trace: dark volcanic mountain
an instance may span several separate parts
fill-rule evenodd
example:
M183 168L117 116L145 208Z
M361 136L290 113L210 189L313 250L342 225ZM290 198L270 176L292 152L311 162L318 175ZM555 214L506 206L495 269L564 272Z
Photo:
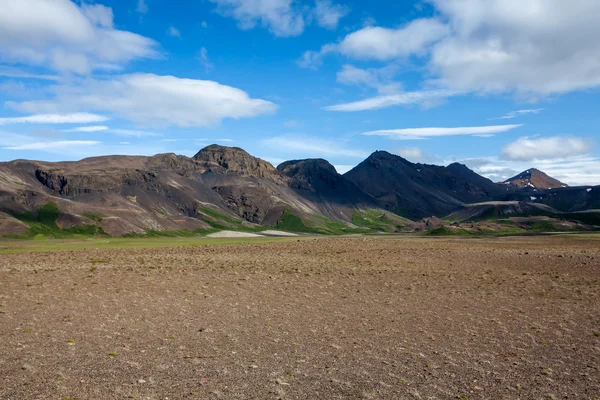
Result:
M530 168L530 169L519 174L505 181L504 183L515 185L520 188L529 188L548 189L563 188L569 186L549 176L545 173L535 168Z
M47 162L18 160L0 164L0 234L55 235L56 229L92 232L101 230L112 235L131 233L199 231L211 229L260 229L259 225L306 232L340 233L354 231L385 231L410 230L411 223L400 216L417 220L430 216L443 217L451 213L464 219L506 215L535 213L591 222L600 221L600 213L587 211L600 208L600 187L585 187L546 189L526 185L522 189L515 184L496 184L460 164L452 164L447 167L413 163L384 151L378 151L342 177L327 160L315 159L287 161L275 168L270 163L252 156L242 149L211 145L201 150L192 158L170 154L161 154L150 157L117 156L97 157L74 162ZM532 168L529 178L534 186L539 176ZM430 219L417 225L428 229ZM542 185L550 187L547 179Z
M61 213L56 223L62 228L93 224L98 219L103 230L114 235L132 232L205 229L217 225L226 228L248 223L275 225L287 208L302 219L312 219L316 216L351 224L355 212L380 207L373 199L348 182L329 165L315 165L314 160L295 162L298 168L284 168L280 171L267 162L250 155L242 149L212 145L203 149L192 158L168 154L145 157L115 156L90 158L75 162L54 163L19 160L0 164L0 235L24 230L24 225L9 215L24 215L35 212L48 203L56 204ZM233 219L232 226L222 222Z
M432 216L444 216L460 208L465 204L486 201L505 194L507 189L485 178L480 176L463 165L455 163L447 167L412 163L401 157L384 151L377 151L356 167L343 176L367 193L371 195L387 209L399 215L417 219Z
M318 205L319 211L326 215L337 215L339 219L352 221L355 209L364 209L381 208L372 196L366 194L340 174L335 169L328 161L322 159L291 160L278 165L277 170L290 179L290 186L301 198L308 199L314 204Z

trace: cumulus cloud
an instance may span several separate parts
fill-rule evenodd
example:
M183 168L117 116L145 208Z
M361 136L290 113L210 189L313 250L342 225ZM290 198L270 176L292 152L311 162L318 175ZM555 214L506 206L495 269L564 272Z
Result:
M56 71L86 74L95 69L116 69L135 59L158 57L157 44L151 39L126 31L114 29L112 9L98 4L91 5L85 3L80 6L69 0L4 0L0 12L0 60L5 63L49 66Z
M334 4L329 0L316 0L314 13L317 23L322 27L329 29L336 29L338 25L340 19L347 15L349 11L348 7L340 5Z
M399 149L396 153L400 156L412 162L419 163L426 162L429 158L420 148L416 147L404 147Z
M593 142L579 137L555 136L544 138L534 138L522 137L503 148L502 153L507 159L515 161L548 160L561 159L588 154L593 149Z
M600 85L600 42L588 39L600 36L600 3L591 1L534 0L521 3L516 7L513 0L432 0L438 10L447 18L452 29L452 35L436 44L432 51L430 69L439 76L440 83L454 89L487 92L516 92L526 95L543 96L588 88Z
M449 33L449 28L438 19L417 19L397 29L392 29L373 26L369 26L349 34L338 44L337 49L340 53L349 57L359 59L372 59L384 61L421 53L431 44L444 37Z
M240 28L245 30L255 28L258 24L267 29L276 36L296 36L300 34L304 31L305 23L304 17L300 8L294 5L293 0L209 0L218 5L217 9L221 14L232 17L237 21Z
M401 27L393 29L374 26L368 26L349 34L338 43L325 44L319 51L306 51L298 65L307 68L315 68L321 65L323 56L332 53L340 53L353 59L387 61L401 57L405 57L417 54L423 54L427 47L449 33L449 28L438 19L417 19Z
M71 113L69 114L40 114L23 117L0 118L0 125L25 123L38 124L71 124L94 123L107 121L109 118L101 115L86 113Z
M425 138L448 136L467 135L471 136L476 135L492 135L509 131L517 128L523 125L501 125L499 126L462 127L455 127L451 128L443 127L417 128L410 128L372 131L363 133L363 135L372 136L381 136L388 137L392 139L402 140L427 139Z
M191 127L205 127L214 125L226 118L240 119L276 112L277 106L269 101L251 98L247 93L240 89L206 80L198 80L138 73L111 77L106 79L85 79L74 85L58 85L54 87L54 98L47 100L19 102L7 102L7 106L22 111L35 113L42 112L71 112L85 110L108 112L141 125L149 125Z
M306 26L314 18L318 25L330 29L335 29L340 19L348 13L347 7L334 4L329 0L316 0L315 7L304 6L299 2L292 0L209 0L217 5L217 11L223 15L232 17L237 21L240 28L245 30L261 26L267 29L276 36L283 37L297 36L303 33Z
M428 78L424 86L468 93L510 93L529 100L600 86L600 40L589 40L600 36L600 3L592 1L533 0L516 4L514 0L430 0L435 9L435 17L416 20L398 28L369 26L348 34L340 43L328 43L318 51L305 52L298 64L304 67L317 69L325 55L335 52L354 59L391 62L415 55L425 62Z
M343 141L330 140L307 136L297 135L282 135L263 140L263 145L270 148L278 150L282 154L293 154L299 157L318 157L339 156L360 158L364 158L369 155L364 151L347 148Z

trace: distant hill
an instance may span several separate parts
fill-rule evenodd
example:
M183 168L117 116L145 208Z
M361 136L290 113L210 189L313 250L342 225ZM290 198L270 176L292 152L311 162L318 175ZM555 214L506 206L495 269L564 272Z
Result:
M521 188L551 189L568 187L569 186L551 177L545 173L535 168L531 168L503 182L506 184L511 184Z

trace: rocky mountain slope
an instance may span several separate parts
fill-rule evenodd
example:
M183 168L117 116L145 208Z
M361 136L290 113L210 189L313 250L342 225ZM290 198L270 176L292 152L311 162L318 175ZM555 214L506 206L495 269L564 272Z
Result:
M503 182L505 184L514 185L522 189L525 188L549 189L562 188L569 186L551 177L545 173L535 168L531 168Z
M387 209L399 215L417 219L433 216L444 216L466 204L486 201L503 195L508 191L514 189L497 184L477 174L461 164L452 164L446 167L432 165L411 163L403 158L384 151L377 151L356 167L343 176L365 192L371 195Z
M479 218L492 213L494 219L520 209L520 214L548 215L547 210L554 216L596 222L598 215L587 211L600 208L600 188L589 187L546 189L494 183L460 164L452 164L446 167L413 163L390 153L378 151L342 177L327 160L315 159L287 161L276 167L249 154L241 148L212 145L200 150L193 158L166 153L148 157L118 156L96 157L74 162L54 163L22 160L0 163L0 235L51 236L106 233L112 235L135 234L195 234L220 229L255 231L273 227L286 230L316 233L349 233L431 229L455 217L462 220ZM516 202L519 206L475 206L487 202ZM432 217L445 217L443 221Z
M311 160L296 162L300 168L283 168L279 170L267 162L254 157L241 149L213 145L203 149L192 158L170 154L164 154L148 157L114 156L85 159L77 162L52 163L20 160L0 164L0 234L21 233L24 228L23 221L34 218L45 205L54 204L58 210L56 225L58 229L69 229L81 226L95 226L112 235L153 231L195 231L216 228L259 229L258 225L275 226L286 211L297 217L306 228L318 228L327 223L351 224L355 215L382 208L373 199L340 176L332 166L323 160L316 164Z

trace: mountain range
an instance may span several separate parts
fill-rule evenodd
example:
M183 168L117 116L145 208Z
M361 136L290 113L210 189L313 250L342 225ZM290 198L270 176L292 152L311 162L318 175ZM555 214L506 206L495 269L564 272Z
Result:
M74 162L49 162L22 160L0 163L0 235L22 237L101 233L109 235L196 234L221 229L258 231L271 227L283 230L318 233L388 232L442 229L453 231L484 230L503 230L509 220L511 229L525 229L541 222L563 229L591 229L600 224L600 187L569 187L535 169L531 169L505 182L495 183L458 163L445 166L412 163L401 157L384 151L377 151L343 176L327 161L322 159L289 160L276 167L238 148L212 145L200 150L193 158L168 153L151 156L110 156L90 158Z

